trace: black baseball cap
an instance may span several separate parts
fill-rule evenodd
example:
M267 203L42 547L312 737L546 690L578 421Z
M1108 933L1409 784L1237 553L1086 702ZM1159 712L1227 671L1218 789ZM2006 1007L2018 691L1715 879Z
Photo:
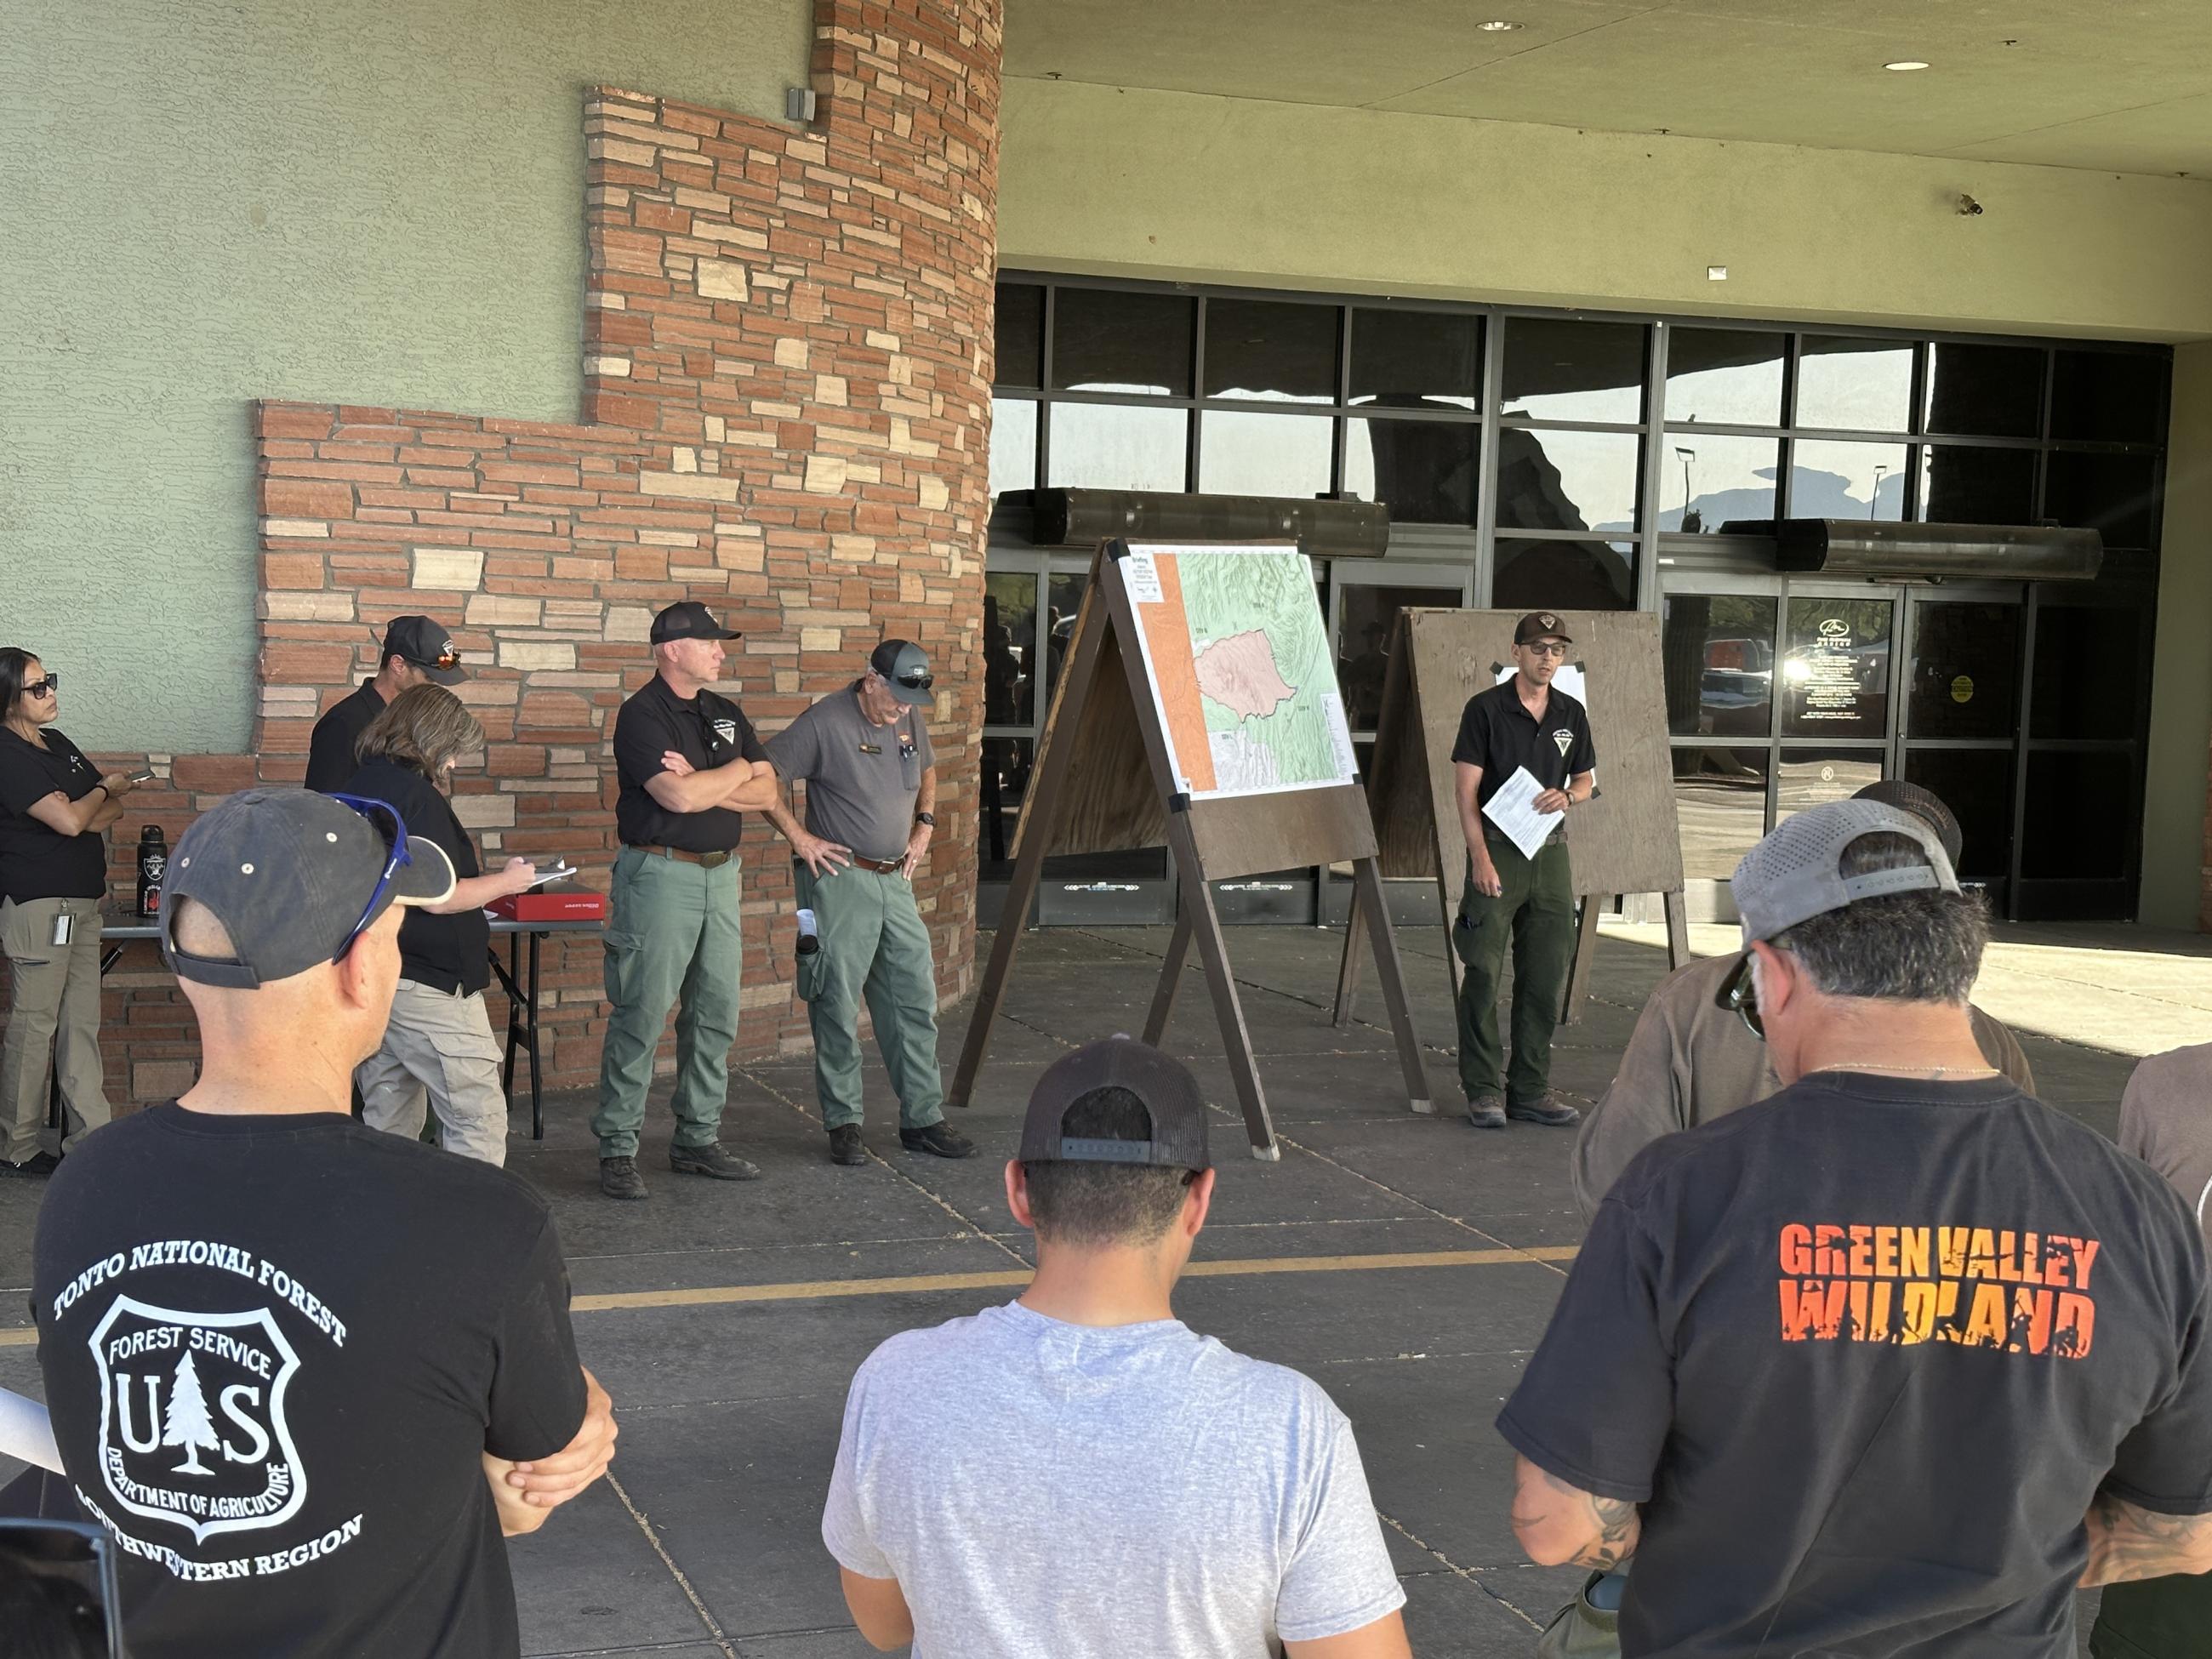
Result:
M1567 643L1572 643L1571 636L1565 632L1561 617L1556 612L1537 611L1524 615L1516 624L1513 640L1514 646L1522 646L1546 637L1555 637Z
M1041 1076L1030 1098L1018 1156L1021 1163L1080 1162L1109 1163L1202 1170L1212 1167L1207 1139L1206 1113L1196 1079L1187 1068L1152 1047L1122 1035L1083 1047L1054 1063ZM1062 1129L1067 1110L1079 1097L1109 1086L1127 1089L1144 1103L1150 1118L1151 1137L1144 1140L1107 1139L1068 1137Z
M702 602L686 600L672 604L657 614L650 629L650 643L658 644L686 638L732 640L742 637L740 631L723 627Z
M1935 830L1955 872L1962 851L1963 839L1960 823L1943 801L1932 790L1901 779L1883 779L1856 791L1851 799L1873 801L1909 812L1928 823Z
M903 639L890 638L882 641L870 655L869 666L884 679L896 700L910 706L929 702L933 677L926 654L917 644Z
M462 682L466 675L459 666L459 656L447 629L429 617L420 615L403 615L391 619L385 635L380 664L396 654L426 674L432 682L448 686Z
M213 985L247 989L289 978L340 955L349 939L393 904L417 907L441 902L455 890L454 870L444 850L423 837L407 838L409 862L398 866L381 895L377 894L392 846L385 831L401 824L396 811L385 826L336 798L301 788L254 789L230 795L194 822L174 848L164 879L159 927L163 960L179 977ZM171 932L179 902L186 898L206 907L230 936L234 955L227 961L190 955L178 950Z

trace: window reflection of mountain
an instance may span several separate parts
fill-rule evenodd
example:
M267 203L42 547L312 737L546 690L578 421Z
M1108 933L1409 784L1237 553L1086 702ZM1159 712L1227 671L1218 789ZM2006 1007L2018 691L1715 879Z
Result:
M1628 556L1603 541L1513 541L1504 526L1604 532L1626 526L1590 526L1565 490L1559 470L1542 448L1537 434L1517 428L1502 428L1498 434L1497 522L1501 526L1492 587L1492 604L1500 608L1620 609L1632 603L1633 568Z
M1474 495L1474 459L1468 426L1463 423L1376 419L1353 428L1366 433L1371 454L1375 498L1389 506L1395 520L1420 523L1469 524ZM1380 393L1359 400L1362 411L1395 409L1464 411L1460 406L1409 393Z

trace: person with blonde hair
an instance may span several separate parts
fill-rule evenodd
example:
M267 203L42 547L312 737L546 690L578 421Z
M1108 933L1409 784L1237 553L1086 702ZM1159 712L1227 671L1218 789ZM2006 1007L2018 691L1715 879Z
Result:
M362 733L356 746L359 765L340 798L385 801L395 810L410 837L434 842L445 852L457 872L455 890L440 903L410 909L400 927L402 969L389 1022L379 1049L356 1069L356 1079L368 1127L413 1137L422 1133L427 1109L435 1111L445 1150L503 1166L508 1102L499 1075L501 1056L483 998L489 980L489 929L483 908L495 897L525 890L537 878L533 864L520 857L487 875L447 797L456 762L481 753L485 741L483 727L452 690L427 683L402 690Z

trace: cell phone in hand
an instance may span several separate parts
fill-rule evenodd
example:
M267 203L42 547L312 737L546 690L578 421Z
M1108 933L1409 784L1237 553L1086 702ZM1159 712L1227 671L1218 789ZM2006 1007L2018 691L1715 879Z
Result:
M156 775L151 769L143 769L128 773L128 781L136 785L142 785L155 781Z

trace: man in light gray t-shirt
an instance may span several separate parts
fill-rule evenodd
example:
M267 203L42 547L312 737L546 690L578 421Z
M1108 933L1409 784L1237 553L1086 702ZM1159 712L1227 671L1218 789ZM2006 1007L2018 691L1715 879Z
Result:
M1350 1425L1319 1386L1297 1372L1239 1355L1174 1319L1169 1296L1203 1224L1213 1187L1199 1089L1185 1068L1143 1044L1119 1037L1079 1050L1046 1071L1031 1098L1019 1156L1006 1170L1010 1209L1038 1237L1036 1279L1016 1303L885 1341L854 1380L822 1528L859 1628L880 1650L912 1641L915 1659L1257 1659L1328 1641L1332 1659L1406 1659L1402 1592L1389 1558ZM946 1403L958 1407L957 1431L945 1432Z

